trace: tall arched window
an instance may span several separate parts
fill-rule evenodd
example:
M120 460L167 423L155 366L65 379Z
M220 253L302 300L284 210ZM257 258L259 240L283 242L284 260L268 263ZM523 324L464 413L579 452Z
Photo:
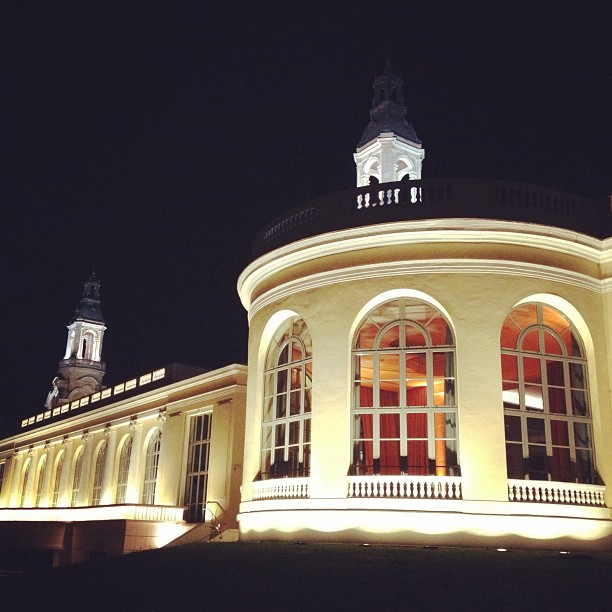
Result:
M507 468L508 477L516 479L545 480L585 483L597 483L592 435L586 360L580 337L571 322L558 310L540 303L528 303L516 307L505 320L501 335L501 349Z
M157 429L148 442L147 448L142 498L141 504L153 505L155 501L156 484L161 443L161 432Z
M303 319L296 317L291 317L282 324L273 336L267 355L264 379L264 390L262 424L261 463L260 478L265 479L272 478L310 476L310 434L312 375L312 350L310 333Z
M24 507L26 499L27 489L31 468L31 458L27 458L24 465L22 472L22 478L20 494L19 507Z
M46 467L47 467L47 454L45 453L40 460L37 472L38 472L36 486L36 495L35 506L40 507L42 498Z
M102 484L106 458L106 441L103 441L99 447L96 458L95 465L94 478L92 488L92 500L91 502L92 506L96 506L100 504L102 489Z
M455 397L455 354L453 334L444 316L431 305L420 300L402 297L379 305L364 317L355 335L353 346L353 365L354 387L352 413L353 475L422 475L459 476L457 444L457 419Z
M58 454L56 461L55 468L55 474L53 480L52 498L51 503L52 507L57 507L59 497L61 482L63 466L64 465L65 451L61 450Z
M120 504L125 504L130 462L132 447L132 436L128 436L123 442L120 453L117 477L117 481L116 498L115 503Z
M72 485L71 496L71 507L75 507L77 505L78 501L79 492L81 484L82 468L84 452L84 447L80 446L77 450L76 455L74 462L74 468Z

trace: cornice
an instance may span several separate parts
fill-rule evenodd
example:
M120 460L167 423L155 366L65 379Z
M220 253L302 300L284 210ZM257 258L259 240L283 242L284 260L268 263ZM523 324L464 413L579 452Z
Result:
M600 265L612 259L612 239L601 240L576 232L554 227L518 222L475 219L434 219L429 220L386 223L330 232L291 243L265 254L247 266L238 279L238 292L245 309L250 310L252 297L259 284L270 276L295 265L327 256L375 247L405 246L410 244L463 243L497 244L528 247L556 252L581 258ZM386 267L391 264L381 264Z
M433 259L428 260L376 263L322 272L297 279L277 286L258 297L251 305L249 312L249 321L260 310L277 301L299 292L338 283L406 275L437 274L490 274L516 276L561 283L600 293L606 291L604 283L589 276L580 273L538 264L500 260ZM606 281L608 289L612 288L612 280Z

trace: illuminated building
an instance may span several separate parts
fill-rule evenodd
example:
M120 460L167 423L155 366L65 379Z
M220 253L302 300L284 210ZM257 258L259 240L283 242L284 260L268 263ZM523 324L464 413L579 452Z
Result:
M230 537L236 527L243 447L246 382L246 366L230 365L210 372L176 363L107 388L100 385L101 375L87 388L91 373L104 373L101 352L104 324L100 312L99 283L92 278L85 285L83 297L68 330L68 347L43 411L23 420L20 433L0 442L0 561L10 568L35 564L63 564L100 556L158 547L174 541L205 540L213 536Z
M358 188L320 198L273 221L255 238L255 260L242 272L237 285L250 322L244 475L239 519L241 539L321 540L429 545L461 545L612 550L612 491L604 485L612 480L612 261L611 204L544 188L498 180L420 179L424 150L406 116L401 79L388 67L375 82L371 120L355 153Z
M198 373L173 365L108 388L102 387L101 345L104 328L96 279L90 280L69 331L66 354L43 412L24 420L21 433L0 442L0 542L5 546L49 550L57 563L157 546L184 538L206 539L212 529L239 529L242 540L337 541L398 544L612 550L612 447L612 247L610 202L502 180L421 179L424 148L406 117L401 78L388 67L375 81L371 119L355 152L357 188L319 198L271 222L255 237L255 258L241 274L237 286L250 323L248 363Z

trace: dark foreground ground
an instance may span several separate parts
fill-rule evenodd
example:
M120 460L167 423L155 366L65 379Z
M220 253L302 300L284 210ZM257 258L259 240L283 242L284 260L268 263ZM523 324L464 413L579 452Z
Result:
M193 544L180 547L150 551L0 579L0 610L93 610L154 612L192 610L454 610L573 610L577 611L612 610L612 554L595 555L473 549L430 549L403 547L321 544L227 543L223 544Z

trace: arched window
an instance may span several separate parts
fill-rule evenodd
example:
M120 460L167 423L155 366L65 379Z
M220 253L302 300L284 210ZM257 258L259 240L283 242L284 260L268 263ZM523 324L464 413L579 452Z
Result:
M115 503L119 504L123 504L125 503L131 455L132 447L132 436L128 436L122 444L119 460L117 479L116 499Z
M47 463L47 454L44 454L39 462L36 489L36 495L35 506L40 508L41 501L42 499L45 474Z
M96 506L100 504L102 489L102 484L106 458L106 441L103 441L99 447L95 463L94 479L92 489L92 500L91 502L92 506Z
M19 507L24 507L26 499L27 487L30 474L31 466L31 458L27 458L24 465L22 472L22 481L21 485L20 496Z
M587 365L580 337L571 322L558 310L540 303L526 303L515 308L505 320L501 335L501 349L507 468L508 478L589 483L597 483L592 435L589 393L587 379Z
M353 345L353 365L354 387L352 413L353 475L422 475L459 476L457 444L457 419L455 397L455 354L453 334L444 316L432 306L420 300L402 297L379 305L365 316L356 333Z
M264 479L273 478L310 476L310 434L312 375L312 353L310 332L302 318L292 316L282 324L273 336L267 355L264 379L264 390L262 424L261 463L260 477Z
M142 498L141 504L153 505L155 501L156 484L161 443L161 432L157 429L150 439L147 447L144 478Z
M74 468L72 485L71 496L71 507L75 507L77 505L78 501L79 492L81 484L82 468L84 452L84 447L80 446L77 450L74 462Z
M55 473L53 481L52 498L52 507L57 507L59 497L61 482L62 472L64 461L65 455L65 451L61 450L58 454L56 461L55 468Z

